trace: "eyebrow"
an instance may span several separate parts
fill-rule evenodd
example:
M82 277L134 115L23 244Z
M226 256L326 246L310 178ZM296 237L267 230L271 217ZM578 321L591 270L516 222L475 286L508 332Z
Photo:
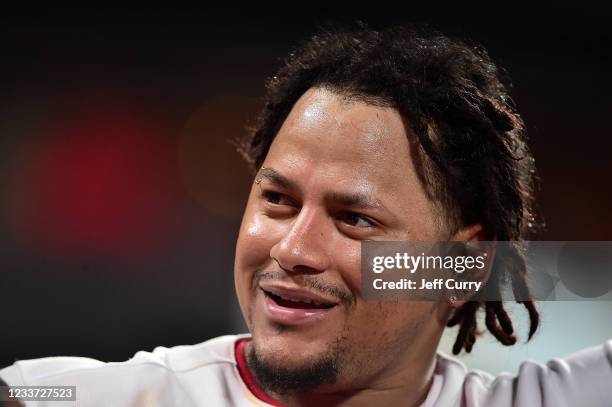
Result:
M334 191L326 194L325 201L348 207L363 209L383 209L388 211L384 205L378 200L367 194L361 193L346 193ZM272 168L262 166L258 174L260 178L265 178L276 185L282 188L292 190L299 190L297 183L282 175L279 172Z
M280 187L285 189L298 190L297 184L286 177L282 175L272 168L262 166L259 171L258 175L255 182L258 183L262 178L266 178L271 182Z
M332 192L326 196L326 201L337 203L343 206L361 209L386 209L380 202L369 195L361 193L350 193Z

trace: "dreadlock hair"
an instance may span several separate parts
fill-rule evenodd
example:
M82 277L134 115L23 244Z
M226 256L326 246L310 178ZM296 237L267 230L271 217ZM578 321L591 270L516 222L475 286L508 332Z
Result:
M483 225L487 240L512 241L512 254L502 262L494 261L492 277L486 284L485 289L499 293L501 280L510 279L516 298L529 300L519 301L528 311L530 320L528 339L532 337L539 325L539 315L531 298L526 280L526 266L522 241L540 225L535 221L533 191L535 175L534 161L527 147L524 124L509 95L511 84L505 72L497 68L482 47L451 38L424 27L391 27L379 32L360 23L350 28L322 30L289 55L280 69L267 83L264 109L251 132L239 145L239 149L255 170L259 169L278 131L297 100L310 88L322 87L354 100L397 109L406 120L417 151L413 159L421 182L448 230L453 233L475 222ZM475 297L453 311L446 326L460 325L452 353L470 352L477 337L477 311L484 307L486 327L504 346L516 343L512 322L501 301L482 301Z

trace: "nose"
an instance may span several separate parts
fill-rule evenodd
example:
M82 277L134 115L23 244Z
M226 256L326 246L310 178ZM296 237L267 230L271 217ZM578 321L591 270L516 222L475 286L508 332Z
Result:
M315 211L310 211L303 208L299 214L292 222L287 224L287 228L283 233L282 237L272 248L269 255L278 263L281 268L290 273L304 273L313 274L320 273L328 269L330 260L328 255L330 234L326 220L324 215Z

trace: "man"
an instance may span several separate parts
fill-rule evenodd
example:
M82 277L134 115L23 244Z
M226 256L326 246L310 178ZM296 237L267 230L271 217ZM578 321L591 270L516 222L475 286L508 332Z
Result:
M454 352L471 351L477 336L477 310L484 309L488 330L506 346L515 343L512 324L500 301L366 301L360 293L361 241L521 241L535 226L532 205L533 161L525 145L523 126L496 68L484 51L435 33L402 28L377 32L362 26L354 30L320 33L293 54L269 83L266 104L257 127L242 149L257 171L248 200L236 247L235 268L236 293L251 335L225 336L198 345L156 349L151 353L139 352L126 363L107 363L81 358L51 358L18 362L0 372L0 377L10 385L76 385L77 406L170 405L412 406L603 406L612 404L612 342L542 366L525 363L516 379L506 374L495 379L483 372L468 372L461 363L435 352L445 326L460 325ZM520 244L508 261L494 263L521 293L528 292ZM530 317L529 339L538 327L538 313L531 301L522 301ZM490 290L499 290L497 277L486 282ZM53 401L50 405L73 405Z

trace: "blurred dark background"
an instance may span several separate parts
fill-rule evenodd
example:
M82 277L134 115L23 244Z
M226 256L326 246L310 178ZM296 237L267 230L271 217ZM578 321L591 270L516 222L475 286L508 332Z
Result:
M53 355L80 355L106 360L125 360L141 349L196 343L215 336L244 330L233 292L233 251L241 214L250 183L249 172L229 141L241 136L260 108L265 79L281 65L279 60L323 23L362 20L378 28L393 23L424 22L448 34L467 38L485 45L493 59L508 70L515 84L514 98L527 124L541 179L539 204L548 226L540 240L612 240L611 139L609 120L612 115L612 37L608 12L591 6L556 8L492 2L468 7L414 4L400 8L379 3L374 7L303 3L248 10L237 4L230 9L168 10L134 7L6 11L0 18L0 265L0 367L21 359Z

